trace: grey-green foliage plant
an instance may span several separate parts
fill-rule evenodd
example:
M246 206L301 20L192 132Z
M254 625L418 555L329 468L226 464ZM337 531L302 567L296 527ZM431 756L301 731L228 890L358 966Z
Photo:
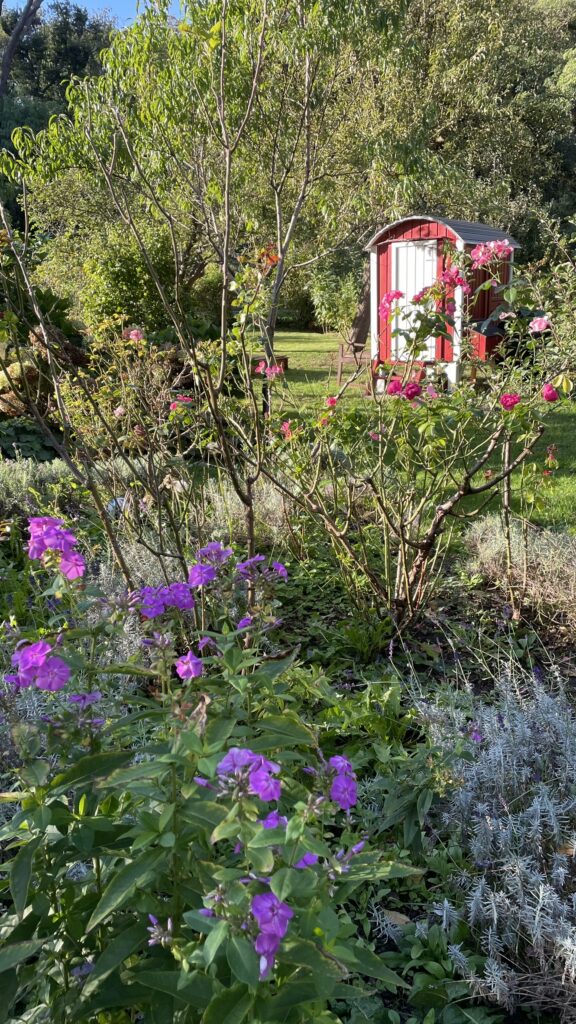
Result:
M4 797L16 811L0 832L7 851L6 874L0 883L5 910L0 920L0 970L6 1014L47 1017L56 1024L87 1024L95 1020L129 1022L137 1013L152 1022L219 1024L223 1018L294 1022L315 1018L337 1022L328 1002L361 997L376 985L394 993L404 982L358 935L346 906L350 896L378 878L410 877L415 870L367 847L355 827L355 774L348 758L323 756L318 730L306 722L285 675L294 657L266 658L263 648L266 602L274 575L263 560L250 563L260 599L250 620L230 622L231 594L246 596L246 569L218 544L221 560L214 579L205 579L196 607L145 612L144 593L118 599L68 582L57 569L58 553L48 556L57 573L46 592L42 627L7 637L9 650L19 639L16 673L3 685L42 689L44 662L29 683L23 673L22 652L40 642L51 645L69 677L41 693L41 718L19 723L14 732L20 763ZM109 664L103 650L108 643L114 649L134 606L140 607L145 643L124 662ZM284 917L279 933L269 931L255 899L264 896ZM124 675L132 682L115 703L113 680ZM273 938L273 954L256 944L260 932ZM174 659L188 645L188 672ZM336 775L349 794L337 800ZM191 648L204 636L201 659ZM163 605L162 590L152 594Z
M459 843L469 866L453 880L459 884L451 900L487 958L483 970L465 972L475 991L509 1009L526 1006L552 1019L570 1022L576 1020L576 874L573 866L576 837L576 799L574 787L574 765L576 761L576 715L557 671L545 684L539 668L531 679L519 671L500 680L490 704L469 698L442 706L422 705L422 711L432 736L448 749L464 733L469 736L468 752L453 764L454 787L447 797L438 835Z

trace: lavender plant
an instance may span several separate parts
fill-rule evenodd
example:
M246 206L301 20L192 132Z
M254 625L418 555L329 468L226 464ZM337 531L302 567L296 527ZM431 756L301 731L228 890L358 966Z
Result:
M371 990L363 978L393 992L403 981L358 935L346 907L350 895L376 878L408 877L415 870L368 848L356 825L357 773L346 754L322 750L319 733L304 722L282 677L294 658L266 659L261 650L265 594L286 569L257 555L240 561L219 542L203 547L185 579L112 598L84 585L85 567L77 539L62 521L46 517L31 521L29 556L49 574L62 609L46 616L41 631L23 631L12 639L12 668L3 686L42 697L42 715L20 727L15 738L21 763L3 797L16 811L0 832L7 853L6 874L0 885L6 910L0 921L0 967L7 1013L60 1024L144 1020L216 1023L233 1013L235 1020L331 1020L329 1000L359 998ZM103 664L99 645L122 630L127 616L138 614L144 644L122 664ZM238 621L220 619L213 629L220 594L255 592L249 611ZM115 707L109 681L123 675L133 683Z
M447 712L429 707L425 710L431 734L439 745L453 749L464 733L468 736L467 748L454 765L456 785L445 805L439 835L459 844L470 866L458 876L459 896L454 900L460 917L467 922L487 960L482 972L465 971L475 991L507 1009L529 1008L560 1022L576 1021L576 874L573 863L576 846L576 794L574 784L576 757L576 715L558 675L551 690L545 686L537 669L532 680L519 672L501 679L490 705L469 699Z

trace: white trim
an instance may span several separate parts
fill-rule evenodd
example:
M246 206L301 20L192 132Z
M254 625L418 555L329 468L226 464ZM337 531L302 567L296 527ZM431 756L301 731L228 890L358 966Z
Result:
M462 286L456 286L454 293L455 310L454 317L454 334L452 343L453 355L452 362L458 365L461 361L462 334L463 328L463 312L464 294ZM456 250L460 252L464 252L465 246L461 240L456 243ZM456 378L452 383L457 383Z
M370 251L370 324L371 346L371 353L372 359L379 357L378 314L379 299L378 278L378 256L376 250Z

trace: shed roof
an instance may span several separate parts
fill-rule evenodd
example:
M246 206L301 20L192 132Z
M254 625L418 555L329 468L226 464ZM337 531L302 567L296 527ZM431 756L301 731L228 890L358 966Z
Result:
M452 219L437 216L421 215L412 215L400 219L378 230L365 247L366 251L372 249L381 237L391 229L401 224L407 224L412 221L426 221L440 223L448 228L465 244L478 244L500 239L505 235L513 248L520 248L520 243L501 229L483 223Z

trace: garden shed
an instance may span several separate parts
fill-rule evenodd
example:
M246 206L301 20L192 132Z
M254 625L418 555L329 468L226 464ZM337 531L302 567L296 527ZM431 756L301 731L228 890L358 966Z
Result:
M431 216L413 215L394 222L379 230L365 248L370 253L371 343L371 358L374 367L381 363L400 363L406 360L405 339L398 332L406 327L413 297L434 283L451 265L450 249L471 253L476 246L504 239L505 232L490 225ZM449 327L449 337L431 337L428 342L428 351L420 357L423 365L442 364L449 380L456 384L460 375L463 335L466 331L474 354L481 359L487 359L499 340L498 335L489 335L481 329L483 323L502 300L494 288L481 292L469 317L464 289L458 286L453 289L454 325ZM473 292L483 283L493 278L495 269L500 282L505 283L511 278L514 252L520 243L507 236L509 254L490 264L489 269L481 266L471 272L469 282ZM379 309L385 294L395 290L402 292L404 297L398 304L398 313L391 319Z

